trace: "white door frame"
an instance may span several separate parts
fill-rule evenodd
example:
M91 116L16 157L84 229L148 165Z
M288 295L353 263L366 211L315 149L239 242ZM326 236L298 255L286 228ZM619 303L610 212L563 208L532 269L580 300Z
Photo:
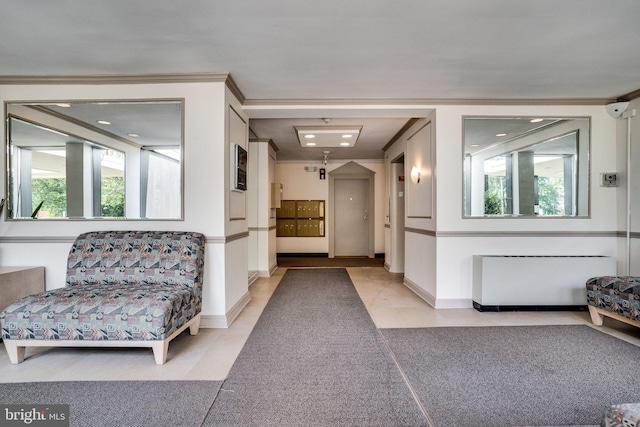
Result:
M405 204L406 196L404 182L400 183L400 176L405 176L405 157L404 152L390 162L390 209L389 215L390 231L390 253L388 270L393 273L404 273L405 261ZM401 190L403 195L399 196Z
M329 258L335 258L335 236L334 232L335 216L335 197L334 192L336 179L350 179L367 180L369 190L368 205L368 244L369 248L368 253L369 258L375 258L375 176L375 172L368 169L352 161L330 172L329 173L329 200L328 204L329 212L329 222L328 226L329 240Z

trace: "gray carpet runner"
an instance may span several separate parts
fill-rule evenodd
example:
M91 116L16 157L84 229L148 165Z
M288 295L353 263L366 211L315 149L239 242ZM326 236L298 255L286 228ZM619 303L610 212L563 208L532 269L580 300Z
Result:
M51 405L62 404L69 405L69 425L73 427L121 427L125 426L148 427L181 426L200 426L206 415L222 383L214 381L62 381L52 382L8 383L0 384L0 404L5 405L41 405ZM24 422L8 421L8 425L28 425ZM45 422L34 422L29 425L50 425ZM2 413L1 420L6 419Z
M205 422L208 426L424 426L426 422L397 368L386 351L381 337L344 269L329 269L313 270L301 269L287 271L263 312L223 385Z
M600 425L605 407L615 403L640 402L640 348L585 325L552 326L486 327L452 327L381 330L435 426L543 426Z

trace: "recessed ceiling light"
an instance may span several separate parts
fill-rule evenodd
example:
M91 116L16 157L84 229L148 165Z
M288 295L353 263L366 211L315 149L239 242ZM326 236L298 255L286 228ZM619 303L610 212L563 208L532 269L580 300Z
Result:
M535 119L531 119L530 122L531 123L536 123L541 122L544 120L541 118L533 118Z
M140 136L139 134L133 133L128 133L127 135L134 138L139 138Z
M111 123L111 122L104 120L98 120L97 123L105 125L110 125Z
M350 146L350 143L348 142L342 142L341 141L340 146Z
M505 133L499 133L495 135L498 137L502 137L508 135Z
M309 146L314 146L317 144L313 142L308 142L304 145Z
M309 146L304 142L312 138L317 147L342 147L347 145L342 143L348 138L348 146L355 146L363 126L350 126L294 126L299 141L302 147Z
M68 103L58 103L54 105L56 105L56 106L64 108L69 108L72 106Z
M472 144L471 147L478 147L481 145L479 144Z

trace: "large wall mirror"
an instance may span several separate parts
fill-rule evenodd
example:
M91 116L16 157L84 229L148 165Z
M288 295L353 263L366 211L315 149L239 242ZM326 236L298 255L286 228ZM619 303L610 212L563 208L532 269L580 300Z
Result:
M464 135L464 217L580 217L589 215L589 145L590 139L589 118L519 117L463 117Z
M148 100L142 101L7 103L7 184L6 210L8 219L109 219L181 219L183 210L182 193L183 100Z

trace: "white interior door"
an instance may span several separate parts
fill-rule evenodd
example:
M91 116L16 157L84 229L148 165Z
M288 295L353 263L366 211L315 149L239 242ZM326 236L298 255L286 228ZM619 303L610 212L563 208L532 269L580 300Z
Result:
M334 190L334 256L369 256L369 182L365 179L336 179Z

